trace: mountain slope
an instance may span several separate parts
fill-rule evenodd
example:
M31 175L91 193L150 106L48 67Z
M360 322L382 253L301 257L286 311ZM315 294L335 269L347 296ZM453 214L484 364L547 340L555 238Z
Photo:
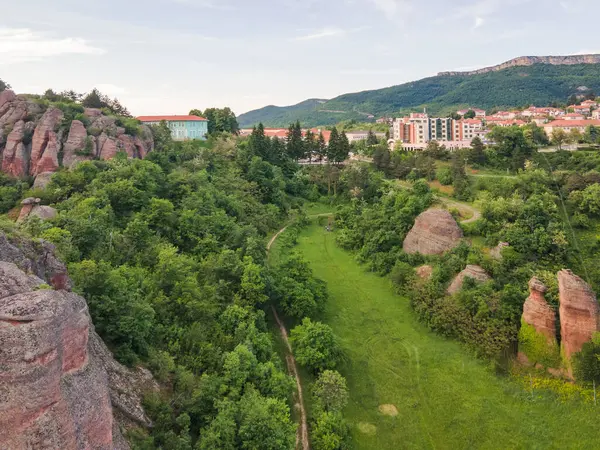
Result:
M446 114L458 107L471 106L489 109L493 107L515 107L530 104L544 105L554 101L565 102L571 94L584 93L590 90L600 93L600 63L560 65L534 63L533 65L515 65L504 69L472 74L457 73L440 75L387 88L343 95L309 108L303 106L306 102L290 107L277 108L277 115L270 114L269 107L240 115L238 119L242 126L249 126L262 121L265 126L287 126L291 121L300 120L307 126L327 125L348 119L365 120L365 112L376 116L395 115L427 107L432 114ZM341 111L334 114L327 111Z

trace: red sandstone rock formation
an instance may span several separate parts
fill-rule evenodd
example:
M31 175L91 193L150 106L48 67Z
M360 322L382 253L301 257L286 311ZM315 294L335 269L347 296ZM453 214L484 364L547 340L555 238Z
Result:
M47 179L47 174L55 172L60 165L59 154L63 153L62 166L71 167L78 162L95 157L111 159L120 151L125 151L130 157L144 158L154 147L151 130L145 125L140 126L141 132L139 136L126 135L124 128L116 126L116 118L104 116L100 110L86 108L84 115L90 119L90 124L86 129L81 121L73 120L68 130L63 127L63 114L59 109L51 107L44 111L44 106L34 102L23 96L17 96L11 91L2 91L0 95L0 130L11 130L8 137L0 131L0 154L2 158L0 165L2 171L17 177L45 175L38 184L43 186ZM89 146L87 139L91 140L91 155L86 156L76 154ZM23 139L32 135L32 139Z
M448 294L452 295L458 292L462 289L465 279L468 278L474 279L477 283L485 283L491 279L484 269L479 266L475 265L468 265L465 269L456 276L447 290Z
M83 160L90 159L91 156L95 156L95 149L91 149L93 154L88 157L76 154L85 149L88 134L85 127L81 121L73 120L69 132L67 140L63 147L63 167L72 167L74 164Z
M424 255L428 255L441 254L456 247L460 244L463 235L462 231L453 217L448 211L440 209L431 209L424 212L416 218L415 224L404 240L403 247L405 252L411 254L420 253Z
M38 448L75 449L113 449L113 420L106 373L96 361L88 357L88 339L90 331L90 321L85 299L67 291L35 290L42 281L26 274L10 263L0 261L0 336L3 395L0 396L0 442L3 448L12 449Z
M522 318L524 322L534 327L536 331L546 337L548 344L552 345L556 345L556 314L546 301L544 295L547 291L547 287L538 279L534 277L530 280L529 285L530 295L526 300L523 307L523 313Z
M120 426L152 426L141 405L141 400L145 391L159 389L148 370L141 368L131 370L118 363L93 329L84 299L67 291L71 286L64 265L54 257L53 246L43 241L36 243L26 240L12 241L0 232L0 368L0 449L42 448L71 449L125 449L130 448L120 433ZM43 283L52 284L58 291L38 288Z
M559 292L560 304L559 310L561 327L561 344L565 357L570 358L572 354L579 352L584 344L589 341L594 333L600 330L600 309L595 294L587 283L579 277L575 275L569 270L563 270L558 273Z
M14 126L7 138L2 160L2 171L16 177L23 177L28 175L29 169L29 153L23 141L25 136L26 129L26 125L23 120L19 120Z
M30 174L34 176L40 173L56 171L59 167L58 158L58 154L60 149L59 140L56 132L64 116L61 110L53 107L50 107L40 120L35 130L32 141Z

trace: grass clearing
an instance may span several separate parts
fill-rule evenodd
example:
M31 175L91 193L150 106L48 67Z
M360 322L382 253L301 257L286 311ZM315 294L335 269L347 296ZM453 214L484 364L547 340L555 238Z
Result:
M350 392L350 402L344 414L352 426L353 446L357 449L527 449L598 448L600 440L599 411L592 405L576 399L563 402L555 395L545 390L529 392L510 379L496 375L485 363L472 357L463 346L434 334L416 320L407 299L395 294L387 280L366 272L355 261L353 256L335 245L335 234L326 232L322 227L313 224L300 235L298 248L310 263L316 275L328 283L330 299L320 320L333 327L349 360L341 371L347 379ZM398 416L383 415L379 409L380 405L395 405Z

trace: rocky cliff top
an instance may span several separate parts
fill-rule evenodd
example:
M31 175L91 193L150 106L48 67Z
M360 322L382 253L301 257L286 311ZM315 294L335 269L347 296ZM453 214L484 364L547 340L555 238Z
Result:
M457 71L439 72L437 76L475 75L504 70L511 67L526 66L530 66L536 64L563 65L590 64L600 64L600 54L590 54L586 55L554 56L525 56L516 58L498 65L493 66L472 71L463 72Z
M62 167L70 167L78 162L93 159L111 159L121 150L132 158L144 158L154 145L151 129L142 124L126 129L123 125L123 118L104 115L100 109L84 108L77 103L61 104L52 104L20 95L9 90L0 92L0 159L2 171L16 177L37 176L45 177Z

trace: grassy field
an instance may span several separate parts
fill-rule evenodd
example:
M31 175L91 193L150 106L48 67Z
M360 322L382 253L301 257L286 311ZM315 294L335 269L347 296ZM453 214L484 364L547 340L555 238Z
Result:
M387 280L363 271L350 254L335 246L334 233L327 233L321 226L312 225L301 236L298 248L309 261L316 275L328 283L330 298L321 320L330 324L341 341L349 362L341 370L347 378L352 400L344 413L352 426L354 449L585 449L600 448L599 410L592 405L576 400L561 403L552 393L524 390L513 381L497 375L458 344L434 335L416 320L406 299L394 294ZM399 414L395 417L383 415L377 410L381 404L394 404Z

